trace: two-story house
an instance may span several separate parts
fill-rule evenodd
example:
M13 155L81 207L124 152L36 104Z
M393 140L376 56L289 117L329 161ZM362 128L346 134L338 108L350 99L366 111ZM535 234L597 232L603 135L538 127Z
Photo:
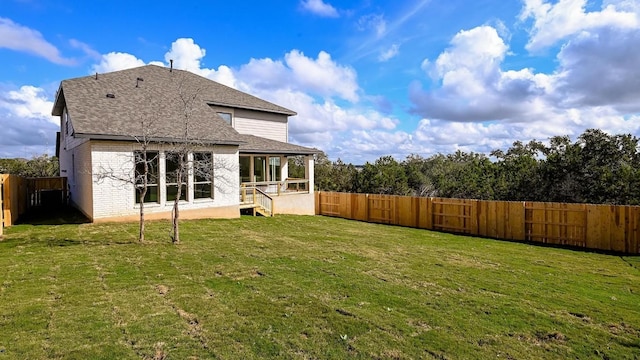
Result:
M65 80L61 82L51 114L61 117L57 151L60 162L61 175L68 178L70 202L93 221L134 219L139 213L141 156L145 149L148 168L147 192L143 200L148 218L169 218L178 187L177 179L172 175L178 163L172 154L187 149L186 170L180 205L182 218L225 217L238 217L242 208L250 208L268 215L280 213L314 214L313 177L313 156L317 150L288 143L288 117L297 114L293 111L186 71L150 65L131 69ZM305 158L305 178L291 179L288 175L288 159L291 155Z

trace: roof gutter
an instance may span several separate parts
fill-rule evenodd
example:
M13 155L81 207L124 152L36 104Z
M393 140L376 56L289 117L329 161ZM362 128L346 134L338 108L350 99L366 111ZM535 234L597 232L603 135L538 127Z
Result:
M80 138L85 138L93 140L102 140L125 141L135 141L138 139L134 136L130 135L111 135L101 134L79 133L75 132L73 136ZM189 140L186 142L191 142L196 144L217 145L234 145L238 146L247 143L240 140L207 140L195 139L193 140ZM185 142L180 139L165 137L151 137L147 140L154 143Z
M236 104L229 104L220 102L210 101L206 100L205 102L209 105L228 107L259 111L266 112L276 113L291 116L295 116L298 114L295 112L287 109L281 110L274 110L254 107L238 105Z

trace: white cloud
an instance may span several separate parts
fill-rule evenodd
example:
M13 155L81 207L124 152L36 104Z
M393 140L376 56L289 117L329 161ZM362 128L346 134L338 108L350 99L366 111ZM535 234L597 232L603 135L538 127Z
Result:
M194 40L190 38L180 38L173 42L169 51L164 56L166 62L169 63L172 59L174 62L174 67L180 69L186 70L197 73L202 71L201 66L201 60L206 54L206 50L201 48L199 45L195 44Z
M327 98L336 96L342 99L352 102L358 102L360 89L357 82L357 74L353 68L341 65L332 60L330 55L322 50L316 59L308 57L298 50L292 50L284 56L284 61L267 58L261 59L252 59L246 64L242 65L236 75L246 85L238 87L242 90L263 90L286 89L294 91L300 91Z
M327 3L323 2L323 0L302 0L300 4L303 9L316 15L324 17L339 17L338 11L331 5Z
M32 86L23 86L18 90L11 90L3 94L0 98L0 107L5 109L17 117L43 119L57 124L57 120L51 116L51 111L54 103L48 99L45 93L44 89Z
M350 67L340 65L333 61L328 53L321 51L315 60L307 57L301 52L297 50L293 50L285 55L285 62L292 72L295 80L302 88L311 90L325 96L330 96L336 94L345 99L354 102L358 101L358 85L356 79L356 72Z
M621 112L640 112L640 81L640 51L640 30L623 31L616 29L603 29L597 33L582 33L563 46L558 56L560 64L556 78L555 96L558 106L565 107L604 106L613 106Z
M378 60L382 62L385 62L397 56L399 52L399 45L397 44L393 44L390 48L385 51L384 51L379 55Z
M54 149L56 132L59 127L57 120L49 114L53 104L46 95L44 89L32 86L23 86L18 89L12 89L0 88L0 127L2 131L0 138L0 157L23 157L27 158L45 153L52 154Z
M479 121L509 119L517 115L535 116L543 107L539 96L549 84L549 79L544 74L535 74L529 69L503 72L501 66L509 48L500 37L495 29L489 26L481 26L470 30L462 31L455 35L451 42L451 46L441 53L435 61L423 61L422 66L439 86L434 90L425 91L419 84L415 83L410 87L410 98L414 105L413 111L423 117L456 121Z
M0 17L0 48L6 48L11 50L25 52L42 57L54 63L64 65L71 65L76 64L74 60L63 57L58 49L53 45L44 39L41 33L37 31L21 25L14 22L10 19Z
M237 88L236 81L229 67L223 65L219 66L218 70L203 67L202 60L206 54L206 49L201 48L192 38L180 38L172 43L171 48L164 56L166 63L169 64L170 60L174 60L174 66L175 68L189 71L231 87Z
M525 5L520 15L522 21L533 18L533 26L530 32L531 38L526 46L528 50L535 51L554 45L559 41L582 31L605 27L623 29L635 29L640 25L638 14L638 6L636 2L628 1L609 1L604 3L601 11L585 12L586 0L560 0L556 3L552 4L544 0L525 0Z
M118 52L110 52L110 53L102 55L102 57L99 64L93 65L91 69L92 73L103 73L127 69L141 66L145 65L145 62L131 54Z

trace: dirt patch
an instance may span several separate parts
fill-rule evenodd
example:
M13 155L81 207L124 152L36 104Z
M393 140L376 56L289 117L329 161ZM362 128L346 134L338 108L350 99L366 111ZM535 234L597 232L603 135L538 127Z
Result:
M169 291L169 289L167 286L163 285L157 285L156 287L156 291L162 296L166 295Z
M562 342L566 341L566 336L559 332L536 332L535 335L536 339L542 342Z

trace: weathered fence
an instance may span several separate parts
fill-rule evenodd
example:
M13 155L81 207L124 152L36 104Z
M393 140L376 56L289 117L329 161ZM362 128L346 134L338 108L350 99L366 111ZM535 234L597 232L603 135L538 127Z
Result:
M526 202L516 202L414 197L383 195L324 192L316 192L316 214L371 222L397 225L500 239L579 247L633 254L640 254L640 206L628 206Z
M2 188L0 191L2 198L2 208L0 209L3 213L2 220L5 227L13 225L19 217L32 207L51 206L63 205L67 200L67 179L63 177L31 178L25 178L14 175L0 174L2 178Z

